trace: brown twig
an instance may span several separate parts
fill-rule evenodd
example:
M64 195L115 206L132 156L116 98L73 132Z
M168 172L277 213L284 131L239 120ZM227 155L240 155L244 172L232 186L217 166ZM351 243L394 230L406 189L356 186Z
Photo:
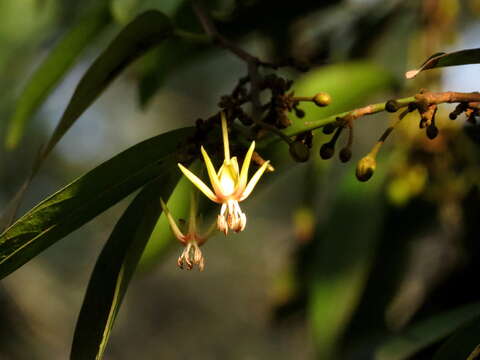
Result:
M192 0L193 8L206 34L213 39L214 42L225 49L228 50L247 63L248 73L248 78L250 82L250 94L249 99L252 105L252 118L255 123L265 129L276 134L289 144L291 139L274 126L265 123L261 120L261 116L264 110L260 100L261 84L261 77L258 70L259 66L264 66L276 69L280 66L272 63L262 61L258 58L250 54L236 45L219 33L215 25L205 10L201 0Z

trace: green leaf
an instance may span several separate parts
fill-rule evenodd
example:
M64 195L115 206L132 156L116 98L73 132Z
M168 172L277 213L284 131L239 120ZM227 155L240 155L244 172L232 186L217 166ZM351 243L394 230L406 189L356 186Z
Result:
M473 303L437 315L413 325L403 333L388 340L378 348L375 354L375 360L399 360L406 359L423 349L446 337L459 328L480 315L480 303ZM450 359L458 359L458 357L454 357Z
M68 234L95 217L126 196L152 180L164 171L173 172L176 167L176 153L179 141L183 140L192 133L192 128L184 128L154 137L130 148L102 164L57 192L36 206L7 229L0 237L0 278L4 277L25 263L45 249Z
M77 323L71 351L71 360L102 359L116 316L146 244L161 213L160 197L168 198L180 176L180 172L171 171L162 173L159 179L144 188L127 209L119 220L98 259L91 277Z
M470 358L469 357L480 344L480 319L478 316L477 318L454 333L438 350L434 355L433 360L468 359L466 360L474 359L474 357ZM480 353L480 347L477 351Z
M480 63L480 48L473 49L469 49L448 53L438 53L433 55L428 59L424 63L420 68L408 71L404 74L407 79L411 79L418 75L422 71L430 69L451 66L465 65L472 64L476 64Z
M46 147L44 154L47 155L78 118L96 99L119 74L130 64L146 52L173 34L173 28L171 22L163 13L151 10L140 15L127 25L90 67L79 83L68 105Z
M371 268L379 237L383 213L382 209L381 192L382 179L378 177L366 186L355 179L353 175L347 175L343 183L339 188L339 193L328 221L315 231L315 247L312 254L313 258L311 268L312 278L310 282L310 289L308 309L318 359L336 359L339 342L358 304L366 283Z
M186 0L111 0L111 4L110 6L112 14L117 22L123 24L127 23L140 13L150 10L157 10L171 17L179 6Z
M205 46L193 43L177 38L173 38L166 41L154 52L147 57L141 69L142 74L139 85L139 99L141 106L146 107L155 94L164 84L170 74L179 68L195 60L202 53L206 52Z
M31 77L19 97L13 114L9 120L9 125L5 141L5 146L10 149L17 146L24 131L25 124L76 61L78 57L84 50L102 31L106 26L110 24L110 15L106 1L102 0L103 4L80 19L64 37L59 42Z

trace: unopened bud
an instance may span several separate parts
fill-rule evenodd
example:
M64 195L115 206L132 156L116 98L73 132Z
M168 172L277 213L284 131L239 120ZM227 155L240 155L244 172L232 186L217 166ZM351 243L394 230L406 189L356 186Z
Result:
M335 130L336 126L333 123L329 123L324 126L322 130L324 134L329 135L327 134L332 134Z
M308 161L310 154L310 150L303 142L299 141L295 141L290 144L289 150L290 154L295 161L300 162L304 162Z
M352 155L351 149L348 147L346 147L342 149L339 154L339 159L340 157L341 162L345 163L349 161L351 159Z
M370 154L364 157L358 162L356 170L356 176L358 180L364 182L369 180L372 176L375 170L376 166L376 162L375 158L371 155Z
M436 138L439 132L437 127L433 124L429 126L428 126L426 130L427 137L432 140Z
M322 92L320 92L313 97L313 101L316 105L320 107L324 107L330 104L331 102L331 97L328 93Z
M408 105L408 111L411 112L417 109L418 107L417 103L414 102L410 102Z
M320 149L320 154L321 158L325 160L328 159L332 158L334 154L334 146L329 142L324 144L323 144Z
M305 111L304 111L301 109L295 108L294 111L295 111L295 115L299 118L301 118L305 117Z
M388 112L393 113L397 112L400 108L400 106L396 100L390 100L386 102L385 106L385 110Z

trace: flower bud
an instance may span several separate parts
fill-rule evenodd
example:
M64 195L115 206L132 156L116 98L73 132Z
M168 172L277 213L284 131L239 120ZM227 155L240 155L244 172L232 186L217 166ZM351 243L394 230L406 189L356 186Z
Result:
M332 123L328 123L330 124L327 124L323 127L322 132L327 135L330 134L332 134L335 130L336 126Z
M385 110L388 112L393 113L397 112L400 108L400 107L397 101L395 100L390 100L386 102L385 106Z
M321 158L325 160L328 159L332 158L334 154L334 146L329 142L324 144L323 144L320 149L320 154Z
M295 141L290 144L289 150L290 154L295 161L300 162L304 162L308 161L310 154L310 150L303 142L299 141Z
M375 158L371 155L370 154L364 157L358 162L356 170L356 176L358 180L364 182L369 180L372 176L375 170L376 166L376 162Z
M339 159L340 157L341 162L345 163L349 161L351 159L352 155L351 149L348 147L346 147L342 149L339 154Z
M321 92L317 94L312 99L315 104L320 107L324 107L330 104L331 102L331 97L328 93L322 92Z
M294 111L295 111L295 115L299 118L304 118L305 116L305 111L304 111L301 109L295 108Z
M436 138L439 132L437 127L433 124L431 124L431 125L427 127L426 132L428 138L432 140Z

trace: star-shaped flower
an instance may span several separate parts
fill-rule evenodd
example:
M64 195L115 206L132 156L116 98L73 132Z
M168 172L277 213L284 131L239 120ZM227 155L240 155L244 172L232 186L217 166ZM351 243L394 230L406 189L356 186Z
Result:
M248 197L269 165L269 161L266 161L255 173L252 178L248 182L248 175L249 167L255 146L255 142L253 141L245 156L241 170L239 168L238 162L236 157L230 157L230 153L227 124L223 111L221 114L221 120L224 150L224 162L217 173L209 156L202 145L201 152L205 162L212 187L211 189L193 173L179 163L178 166L185 176L202 192L211 200L222 205L217 220L217 226L219 230L227 234L229 228L236 232L243 231L246 225L246 215L240 209L239 203Z
M200 248L208 239L214 229L213 225L208 231L202 235L199 234L197 228L197 201L195 196L192 192L190 207L190 211L188 223L186 225L187 230L185 234L180 230L163 199L160 199L163 211L166 216L173 234L185 247L185 248L181 255L177 261L177 265L181 268L192 269L194 265L198 265L200 271L203 271L205 266L205 260L201 251Z

